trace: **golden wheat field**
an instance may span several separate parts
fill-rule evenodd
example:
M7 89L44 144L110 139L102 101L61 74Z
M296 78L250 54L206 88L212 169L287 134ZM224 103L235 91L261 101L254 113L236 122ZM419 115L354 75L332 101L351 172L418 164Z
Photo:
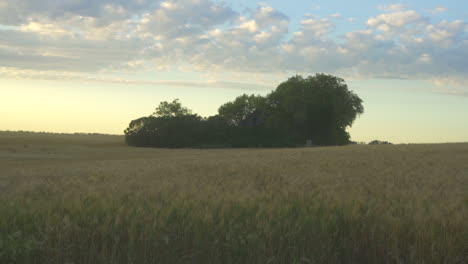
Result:
M190 149L170 150L126 147L121 136L83 135L61 135L0 132L0 263L461 263L468 263L468 144L400 145L377 146L359 145L340 147L284 149L230 149L202 150Z

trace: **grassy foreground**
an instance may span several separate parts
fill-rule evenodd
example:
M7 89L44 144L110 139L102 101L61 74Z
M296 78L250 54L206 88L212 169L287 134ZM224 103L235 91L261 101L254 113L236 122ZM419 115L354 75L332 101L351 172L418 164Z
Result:
M357 146L299 149L184 150L140 149L123 146L121 137L48 135L0 132L0 263L461 263L468 263L468 144L372 146Z

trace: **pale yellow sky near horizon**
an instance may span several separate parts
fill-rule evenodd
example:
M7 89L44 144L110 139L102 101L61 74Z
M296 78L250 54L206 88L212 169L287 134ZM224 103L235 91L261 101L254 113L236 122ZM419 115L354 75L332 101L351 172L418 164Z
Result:
M122 134L131 120L151 114L160 101L179 98L183 104L202 116L214 115L220 105L244 93L251 93L253 91L222 88L214 88L146 86L123 84L102 84L74 82L0 79L1 94L0 105L1 118L0 130L17 130L73 133L77 132L94 133ZM350 89L355 91L364 101L365 113L357 119L350 131L352 140L368 142L375 139L386 140L396 143L423 143L468 142L468 98L464 97L431 93L414 89L391 88L392 83L376 81L348 81ZM393 81L394 85L408 84L400 81ZM266 90L260 93L265 94L270 92Z

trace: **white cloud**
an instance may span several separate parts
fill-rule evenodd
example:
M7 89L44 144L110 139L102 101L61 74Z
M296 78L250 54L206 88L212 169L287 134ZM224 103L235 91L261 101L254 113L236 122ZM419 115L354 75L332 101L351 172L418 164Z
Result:
M258 25L255 20L250 20L240 25L239 28L242 29L246 30L252 33L257 32L259 28Z
M402 4L390 4L392 5L387 5L379 6L378 9L387 12L392 12L401 11L407 9L407 6Z
M468 71L468 24L462 20L434 22L429 18L415 11L396 6L386 7L385 13L369 18L361 30L346 32L337 38L334 30L337 26L334 14L326 17L305 16L296 32L289 32L290 19L286 15L266 4L261 4L251 12L238 13L222 2L210 0L127 1L121 0L77 1L73 0L55 1L50 0L48 9L31 0L17 1L3 0L4 5L0 8L0 23L13 25L0 30L0 67L16 70L16 75L3 71L2 75L37 78L55 78L61 71L66 76L77 75L81 78L98 73L109 79L106 75L122 72L182 70L216 73L226 72L232 75L263 74L282 76L292 72L304 73L325 72L352 78L392 78L442 80L465 84ZM11 12L10 5L19 12ZM7 14L10 9L10 16L1 16Z
M431 55L430 55L426 53L424 54L422 54L419 59L420 62L425 63L427 64L432 63L432 59Z
M51 23L41 23L32 21L27 24L22 25L19 27L20 31L27 32L33 32L50 36L61 35L59 36L68 35L72 35L72 32L68 31L62 27L58 25Z
M271 25L278 25L287 27L289 22L289 18L285 15L277 10L271 7L266 4L260 4L254 16L254 18L258 23L261 27L263 27Z
M442 21L437 24L432 24L427 26L426 29L430 40L443 46L447 47L451 45L464 35L467 35L463 33L466 33L468 29L468 24L461 20L457 20L452 22Z
M170 39L175 38L202 33L217 25L223 24L233 18L236 14L233 10L220 3L216 3L209 0L199 0L195 1L189 0L181 0L177 1L167 1L162 3L160 8L154 11L145 13L139 23L138 28L139 33L145 36L151 35L166 39Z
M0 24L11 25L17 25L26 23L30 19L34 20L46 17L50 20L59 21L64 18L74 16L92 17L96 18L101 25L105 25L116 20L127 19L153 6L156 2L152 0L72 0L63 0L59 1L53 0L2 0L2 5L0 8Z
M397 30L407 25L414 24L418 24L425 23L425 18L421 15L415 11L409 10L411 11L405 11L383 14L376 17L371 18L367 21L367 25L373 28L377 28L383 31Z
M186 81L182 80L178 81L170 80L146 80L129 78L113 77L91 74L73 72L55 71L48 71L28 70L12 67L0 67L0 78L23 79L55 80L66 81L75 81L91 83L104 83L127 84L157 86L195 87L204 88L210 87L215 88L243 89L256 90L266 90L272 88L263 84L247 82L233 81L219 81L210 79L203 81Z
M179 6L175 3L170 1L166 1L161 3L161 7L168 10L173 10L177 8Z
M307 37L311 35L315 36L316 37L321 37L326 35L331 32L334 26L334 25L329 19L325 18L321 19L317 19L309 18L310 19L302 20L301 23L302 27L302 31L301 32Z
M443 6L439 6L439 7L434 8L431 12L434 14L446 12L448 11L448 8Z

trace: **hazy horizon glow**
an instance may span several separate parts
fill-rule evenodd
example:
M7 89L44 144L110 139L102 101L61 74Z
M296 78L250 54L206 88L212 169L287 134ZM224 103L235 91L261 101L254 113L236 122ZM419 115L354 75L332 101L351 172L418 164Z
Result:
M468 7L456 0L444 1L443 6L436 0L425 1L419 0L399 2L366 0L356 4L333 0L325 2L300 0L293 4L278 0L255 2L245 0L233 1L199 0L149 1L98 0L64 1L0 0L0 130L18 130L64 132L89 132L121 134L132 119L151 114L160 101L180 98L183 104L202 116L214 115L220 105L244 93L266 94L291 75L312 75L319 71L344 77L348 84L364 101L365 112L349 130L353 140L364 141L379 139L400 143L463 142L468 140Z

